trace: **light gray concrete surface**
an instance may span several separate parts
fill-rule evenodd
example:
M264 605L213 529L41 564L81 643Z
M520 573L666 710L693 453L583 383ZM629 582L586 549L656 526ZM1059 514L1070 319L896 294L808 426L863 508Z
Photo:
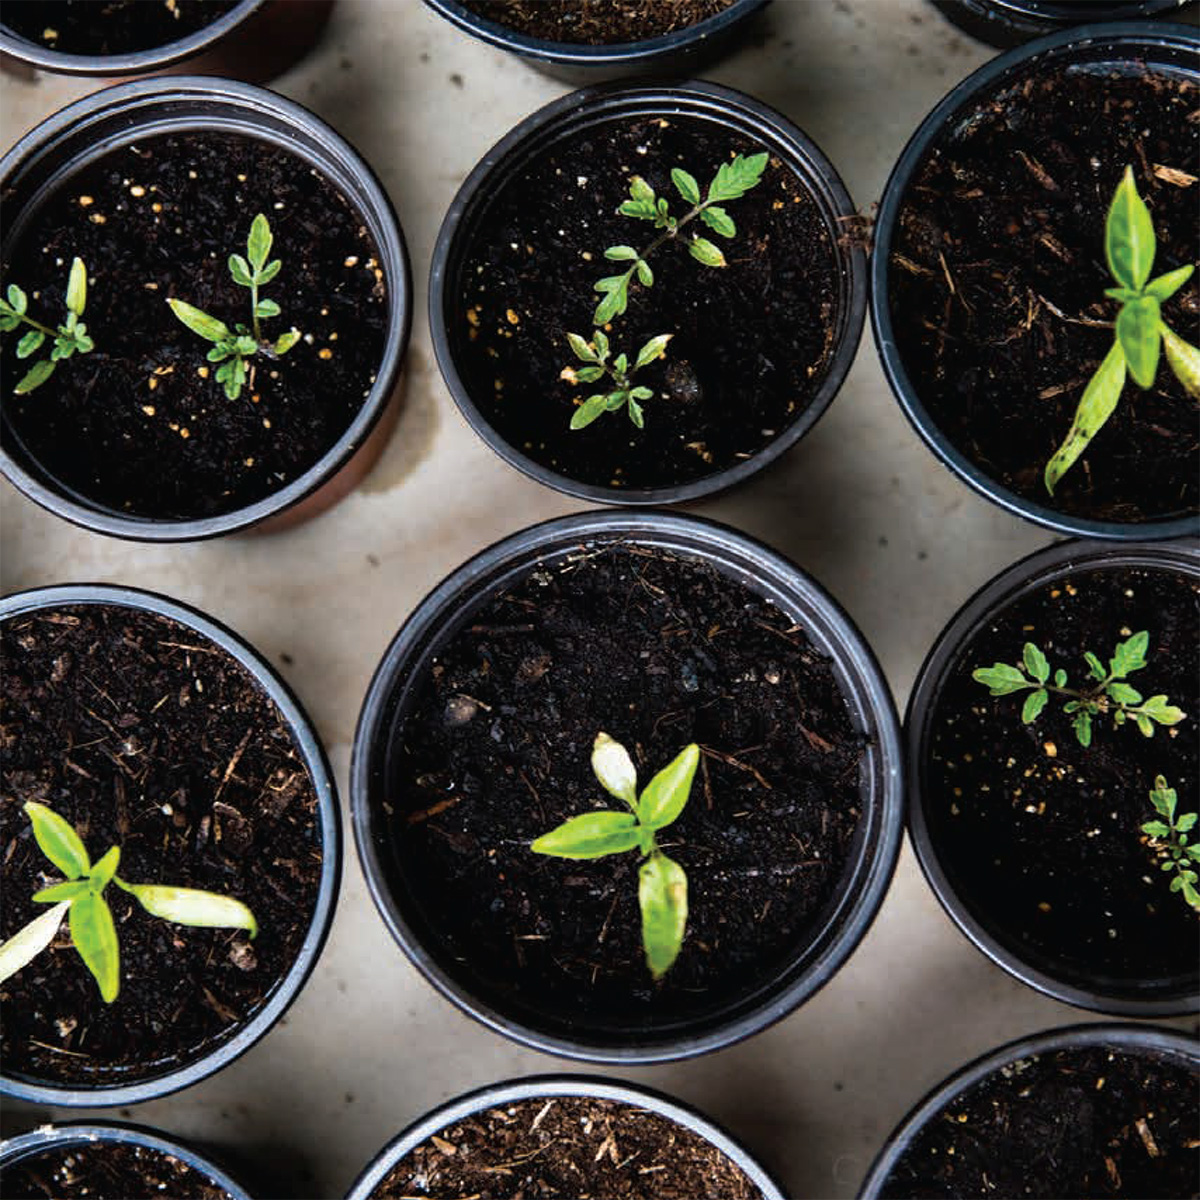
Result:
M487 148L521 118L569 89L453 29L414 0L339 0L321 47L274 86L327 119L370 160L393 198L411 250L418 299L406 409L384 457L361 489L333 510L291 533L179 546L131 545L73 529L0 482L0 586L4 592L61 581L111 581L160 590L199 606L240 631L277 665L305 702L330 753L343 794L357 709L376 661L401 621L429 588L474 551L530 523L584 507L526 479L496 458L461 420L435 367L425 312L429 257L442 217L461 180ZM906 848L880 916L850 963L818 996L778 1026L735 1048L681 1064L619 1072L696 1104L739 1135L796 1197L852 1197L883 1138L923 1092L964 1061L1012 1037L1089 1017L1015 983L976 952L943 915ZM236 1064L187 1092L119 1114L228 1149L264 1170L277 1196L340 1196L379 1146L420 1113L464 1090L514 1075L583 1067L518 1048L461 1015L426 984L393 944L368 897L351 843L333 933L310 982L284 1022ZM845 606L875 647L901 707L926 649L955 608L985 579L1051 537L984 503L940 467L904 421L878 366L868 323L856 363L833 407L798 448L738 492L694 507L766 540L816 575ZM953 30L925 0L774 0L751 43L707 74L772 104L811 135L833 161L862 211L869 211L906 139L943 93L992 53ZM92 87L87 82L44 77L33 83L0 79L3 144ZM7 1128L79 1113L36 1111L8 1104Z

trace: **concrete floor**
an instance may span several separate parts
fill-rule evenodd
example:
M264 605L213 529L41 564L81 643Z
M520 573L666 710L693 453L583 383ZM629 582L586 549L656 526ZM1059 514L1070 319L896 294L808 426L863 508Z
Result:
M532 522L584 507L526 479L496 458L461 420L434 365L424 307L430 253L442 217L461 179L487 148L518 120L568 89L464 35L412 0L340 0L321 47L274 86L326 118L370 160L394 199L412 256L419 305L409 357L409 402L383 459L360 491L322 517L288 534L177 546L141 546L82 532L54 519L0 481L1 590L72 580L111 581L161 590L211 612L253 641L295 687L325 740L343 792L358 706L379 655L411 608L441 577L481 547ZM737 1133L796 1197L852 1197L885 1134L926 1090L958 1065L1006 1039L1088 1017L1015 983L975 951L943 915L906 848L881 914L853 959L824 991L777 1027L737 1047L692 1062L621 1072L697 1105ZM515 1075L580 1067L516 1047L467 1019L428 986L393 944L369 899L351 846L332 935L314 976L284 1022L233 1067L182 1094L119 1114L217 1146L254 1165L277 1196L340 1196L379 1146L422 1112L464 1090ZM766 540L810 571L845 605L879 655L901 707L929 643L958 605L994 572L1052 539L983 502L940 467L906 424L881 375L868 327L855 365L833 408L797 449L736 493L694 507ZM871 207L908 135L944 92L992 53L953 30L925 0L775 0L749 46L707 74L772 104L808 132L832 159L862 210ZM50 76L31 82L0 78L3 145L91 85ZM83 1113L34 1111L8 1104L5 1130Z

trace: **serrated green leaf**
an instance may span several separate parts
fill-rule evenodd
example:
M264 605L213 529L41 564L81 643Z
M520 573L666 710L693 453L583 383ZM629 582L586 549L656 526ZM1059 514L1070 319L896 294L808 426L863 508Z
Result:
M25 333L19 341L16 350L16 358L21 359L27 358L38 350L44 341L46 335L41 330L31 329Z
M673 168L671 172L672 181L682 198L689 204L698 205L701 201L700 190L698 182L691 174L680 168Z
M707 266L717 268L725 267L727 263L723 254L717 246L710 241L697 235L693 237L688 246L689 252L693 258Z
M530 848L536 853L568 859L592 859L636 849L639 837L636 818L631 812L601 811L583 814L570 819L555 829L533 841Z
M1194 879L1190 880L1184 879L1182 890L1185 899L1192 908L1200 910L1200 895L1194 886Z
M622 352L617 356L612 365L612 369L618 376L622 377L627 373L629 364L627 355Z
M736 236L736 225L723 208L713 206L701 212L701 220L710 228L719 235L728 238Z
M1113 675L1122 678L1133 672L1144 668L1146 664L1146 653L1149 642L1149 631L1139 631L1123 642L1118 644L1110 661L1110 670Z
M1141 712L1154 721L1163 725L1170 726L1180 723L1187 715L1178 707L1169 703L1166 695L1155 695L1146 700L1141 706Z
M248 930L252 939L257 935L258 925L251 910L243 903L231 897L197 889L151 884L132 884L118 878L116 882L121 889L134 896L145 910L153 916L186 926L200 928L238 928Z
M111 912L105 900L98 894L88 892L71 903L69 913L69 926L73 944L96 981L104 1001L109 1004L117 997L120 984L120 961L118 940Z
M1193 264L1188 264L1160 276L1146 285L1143 293L1150 296L1163 304L1189 280L1195 269Z
M74 828L61 816L45 805L30 800L22 806L30 820L35 839L42 852L51 863L69 879L73 880L90 873L91 865L85 846Z
M1077 712L1072 724L1078 743L1085 748L1090 746L1092 738L1092 723L1090 714L1086 710Z
M1176 829L1182 833L1187 833L1195 826L1198 818L1198 814L1193 812L1181 815L1176 824Z
M231 332L224 322L210 316L199 309L179 299L169 298L167 302L177 319L193 332L206 339L215 343L232 338Z
M36 917L0 946L0 982L6 980L29 963L40 953L51 945L70 906L70 901L64 901Z
M768 162L768 153L762 152L749 156L737 155L734 159L721 165L709 186L706 199L710 203L718 203L739 198L752 188L757 185Z
M664 768L655 775L643 791L637 805L639 819L642 825L653 830L662 829L677 819L687 802L701 752L696 744L689 744Z
M270 282L279 274L282 264L280 260L274 260L266 265L262 270L257 272L256 282L260 287Z
M628 400L628 410L631 421L639 430L644 428L644 413L638 401L631 395Z
M629 393L623 390L618 390L607 394L605 401L605 411L609 412L613 412L617 411L625 405L629 397Z
M665 356L667 346L674 335L670 334L661 334L650 339L639 349L635 364L635 370L639 369L660 358Z
M604 371L602 367L592 365L580 368L575 373L575 382L580 383L589 383L594 382L604 376Z
M597 306L593 314L593 323L599 326L606 324L625 311L627 301L625 291L617 290L608 293Z
M1148 295L1125 303L1118 314L1116 322L1116 335L1122 347L1129 373L1137 385L1147 390L1153 386L1157 370L1161 344L1160 327L1160 307L1158 301Z
M634 247L627 245L616 245L605 249L603 253L605 258L611 261L635 261L638 257L638 252Z
M1141 825L1141 831L1152 837L1159 838L1165 838L1169 836L1171 832L1169 826L1160 821L1150 821Z
M567 333L567 339L572 351L579 360L586 362L597 362L597 354L590 344L580 335L573 333Z
M26 293L15 283L7 286L7 300L13 311L20 315L24 315L27 310L28 301Z
M1160 323L1160 332L1168 363L1174 375L1192 398L1200 401L1200 351L1175 333L1164 323Z
M281 311L279 304L269 298L259 299L254 310L256 316L261 319L269 318L278 316Z
M1058 482L1086 449L1095 435L1106 422L1118 403L1125 382L1126 365L1121 343L1115 339L1113 345L1086 387L1075 414L1066 438L1047 464L1044 473L1044 483L1048 493L1052 495Z
M654 276L650 265L643 259L639 258L635 266L635 270L638 278L642 285L646 287L652 286L654 282Z
M972 672L972 678L977 682L990 688L992 696L1000 696L1013 693L1035 686L1020 669L1003 663L996 663L989 667L979 668Z
M632 399L639 400L644 400L652 398L654 392L650 388L643 386L636 386L631 390L629 394Z
M600 329L593 330L592 343L595 348L598 361L603 364L607 359L610 349L610 344L607 335Z
M85 310L87 294L87 273L83 261L78 257L74 257L70 269L66 294L66 304L69 311L76 316L82 316Z
M682 868L663 853L653 853L639 869L639 903L642 920L643 946L648 966L654 979L659 980L673 964L679 954L685 932L688 912L687 879Z
M629 190L631 199L637 203L655 202L656 194L654 190L641 176L636 175L631 178Z
M251 267L243 256L235 253L230 255L227 261L228 268L235 283L249 288L253 283Z
M281 335L276 341L273 346L274 352L278 355L282 355L286 353L299 342L301 335L300 331L293 327L293 328Z
M582 429L597 419L605 410L606 395L598 394L589 397L579 406L575 409L570 422L570 429L575 430Z
M1139 692L1128 684L1118 681L1113 681L1107 685L1106 690L1111 697L1119 703L1126 705L1136 705L1141 703L1143 698Z
M1039 689L1026 697L1022 710L1021 718L1024 724L1031 724L1043 710L1048 700L1048 693L1043 689Z
M1128 165L1115 192L1107 217L1105 244L1108 266L1113 277L1120 285L1140 291L1149 277L1156 251L1156 239L1150 214L1136 187L1132 167Z
M90 879L81 879L64 881L42 889L34 893L31 898L35 903L60 903L66 901L70 901L92 889L90 883Z
M218 363L228 358L233 352L229 346L225 345L220 345L210 348L205 357L210 362ZM219 372L217 378L223 377Z
M1090 672L1097 681L1102 681L1106 679L1109 674L1100 659L1095 654L1090 651L1084 651L1084 657Z
M1146 737L1152 737L1154 734L1154 725L1151 719L1143 713L1133 714L1133 718L1140 732Z
M642 202L629 200L624 202L619 206L618 211L621 215L642 220L656 221L658 216L656 208L652 202Z
M1039 683L1044 683L1049 679L1050 667L1047 659L1043 652L1034 643L1026 642L1023 649L1023 660L1026 670L1031 677Z
M267 261L273 241L273 236L266 216L260 212L253 218L247 241L247 254L250 264L257 269L261 269Z
M53 374L57 363L52 359L36 362L14 388L14 393L19 395L26 394L42 384Z

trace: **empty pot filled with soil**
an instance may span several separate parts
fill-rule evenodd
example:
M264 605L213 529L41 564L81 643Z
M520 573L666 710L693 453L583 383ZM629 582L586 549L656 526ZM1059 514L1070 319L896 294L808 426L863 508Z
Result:
M811 428L837 392L855 351L865 305L863 257L848 234L853 207L832 167L806 137L777 114L741 94L709 84L690 83L671 88L620 87L583 92L555 101L512 131L477 166L456 197L440 232L431 273L431 319L439 366L461 411L497 453L535 479L572 494L615 503L679 502L731 486L774 460Z
M1197 348L1200 279L1194 273L1196 204L1200 159L1193 118L1200 96L1196 32L1178 25L1116 23L1058 35L1000 57L973 74L938 105L910 141L889 180L880 210L874 251L872 316L886 372L903 408L929 446L964 480L992 500L1026 517L1066 532L1127 539L1169 537L1196 531L1200 509L1200 352Z
M455 572L420 605L383 658L360 716L352 770L352 803L358 848L376 901L395 938L437 987L478 1019L529 1045L596 1061L651 1061L696 1054L735 1041L783 1016L819 988L851 953L879 905L897 853L900 797L891 698L861 637L823 591L795 567L739 533L694 518L589 514L536 526L493 547ZM561 827L577 831L592 821L603 827L597 844L563 846Z
M1197 1002L1198 851L1190 843L1200 777L1200 557L1194 545L1107 548L1097 543L1068 543L1041 551L991 580L951 621L928 656L914 688L907 719L912 837L923 869L949 914L980 948L1018 978L1064 1001L1103 1011L1138 1017L1192 1012Z
M3 1072L0 1090L20 1098L56 1104L126 1104L175 1090L218 1070L258 1040L285 1011L313 967L330 921L339 871L339 828L334 787L316 736L288 689L250 647L203 615L150 593L110 587L68 586L15 594L0 605L3 654L2 866L4 979L0 984Z
M364 473L388 433L409 317L409 287L403 242L389 203L368 168L336 134L298 106L250 86L194 81L124 85L71 105L26 137L0 164L10 210L4 257L2 467L29 496L79 524L119 536L166 540L213 536L264 521L299 520L338 498Z

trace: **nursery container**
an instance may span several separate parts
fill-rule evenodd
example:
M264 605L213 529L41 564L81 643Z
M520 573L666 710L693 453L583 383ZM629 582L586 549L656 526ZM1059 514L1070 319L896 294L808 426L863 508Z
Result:
M1169 14L1183 7L1187 0L1089 0L1083 4L1067 0L933 0L934 5L953 23L975 38L1001 49L1010 48L1035 38L1055 33L1074 25L1107 21L1136 20Z

